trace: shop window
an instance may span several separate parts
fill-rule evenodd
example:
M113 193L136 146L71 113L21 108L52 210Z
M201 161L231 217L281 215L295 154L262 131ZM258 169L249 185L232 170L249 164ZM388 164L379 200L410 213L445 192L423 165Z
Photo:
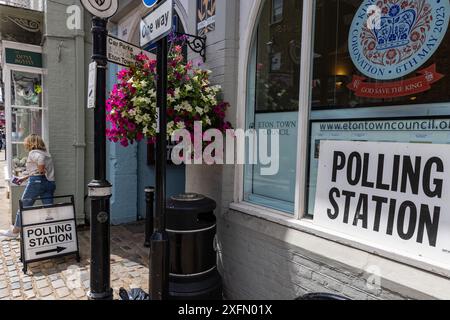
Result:
M318 163L320 155L320 141L329 140L449 144L450 138L448 134L450 113L450 65L447 60L450 55L450 35L447 31L450 13L448 1L408 0L371 1L367 0L315 0L315 27L313 51L312 98L309 177L308 189L309 193L308 214L313 215Z
M11 142L12 166L13 174L19 176L25 169L27 154L24 148L23 144L26 137L31 134L37 134L42 136L43 111L42 104L42 82L41 75L16 71L11 71Z
M246 117L247 129L263 130L264 134L270 134L272 130L280 130L280 172L273 176L261 176L261 165L249 165L245 167L244 197L245 201L282 211L290 214L294 214L297 154L298 120L299 102L300 60L298 56L298 50L301 33L302 1L294 0L266 0L262 9L252 49L249 67L248 97ZM289 12L289 15L283 15L283 12Z

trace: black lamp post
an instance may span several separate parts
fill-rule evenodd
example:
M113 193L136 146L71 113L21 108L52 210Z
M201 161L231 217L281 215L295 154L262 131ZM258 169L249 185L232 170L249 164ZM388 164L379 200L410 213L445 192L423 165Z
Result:
M169 264L170 254L169 237L166 231L166 217L165 213L166 209L166 184L167 128L167 63L168 47L167 36L158 41L157 68L158 73L157 88L157 105L159 109L159 133L157 139L156 170L156 209L154 223L154 232L151 239L149 286L152 300L167 300L169 295Z
M95 107L95 138L94 143L95 171L94 180L88 185L91 202L91 248L90 289L89 298L93 300L111 300L113 297L113 292L110 286L110 198L112 194L112 186L106 179L106 114L105 110L106 96L106 81L107 61L106 50L108 30L106 29L108 20L97 17L94 17L92 30L93 40L93 54L92 58L97 64L96 100Z

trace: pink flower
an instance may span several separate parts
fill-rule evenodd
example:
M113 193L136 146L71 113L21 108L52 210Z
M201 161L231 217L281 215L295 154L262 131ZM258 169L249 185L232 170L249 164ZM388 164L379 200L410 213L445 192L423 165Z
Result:
M182 47L178 45L174 47L174 51L177 53L182 53Z
M120 144L124 147L128 147L129 145L128 139L127 138L123 138L120 142Z

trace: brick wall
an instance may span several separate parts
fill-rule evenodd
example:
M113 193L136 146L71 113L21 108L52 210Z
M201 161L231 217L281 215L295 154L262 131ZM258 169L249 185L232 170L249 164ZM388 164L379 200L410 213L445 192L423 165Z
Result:
M270 235L277 233L274 228L281 228L270 222L262 222L252 218L233 219L231 215L243 215L236 212L231 212L224 215L219 221L219 266L224 279L226 296L231 299L261 299L292 300L307 293L318 292L332 293L356 300L392 300L415 299L430 299L430 296L381 278L379 287L371 281L372 274L368 274L364 270L352 268L345 264L340 263L314 253L314 248L305 249L274 238ZM258 224L264 224L265 233L255 231L252 226ZM247 221L242 223L235 220Z

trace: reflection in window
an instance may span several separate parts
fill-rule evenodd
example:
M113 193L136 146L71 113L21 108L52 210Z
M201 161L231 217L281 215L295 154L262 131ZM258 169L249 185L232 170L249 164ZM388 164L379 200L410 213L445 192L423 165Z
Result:
M21 107L28 106L33 106L37 107L41 105L40 101L41 97L42 89L41 76L39 75L22 72L15 71L12 75L11 87L11 102L13 106Z
M36 134L42 137L42 110L30 109L12 109L12 142L23 142L25 138L31 134Z
M266 0L260 18L251 54L251 62L249 66L247 116L247 128L263 130L261 134L270 136L273 130L279 130L280 136L280 148L273 151L279 152L280 171L274 176L265 176L261 174L261 169L268 166L256 165L249 165L245 167L244 197L245 201L272 208L292 214L294 210L295 197L298 124L300 67L299 45L301 37L301 27L302 1L294 0L279 1ZM277 16L281 16L280 22L276 24L271 23ZM283 12L289 12L289 15L283 16ZM260 134L258 141L262 139Z
M272 23L276 23L280 22L283 18L283 10L284 0L272 0Z

